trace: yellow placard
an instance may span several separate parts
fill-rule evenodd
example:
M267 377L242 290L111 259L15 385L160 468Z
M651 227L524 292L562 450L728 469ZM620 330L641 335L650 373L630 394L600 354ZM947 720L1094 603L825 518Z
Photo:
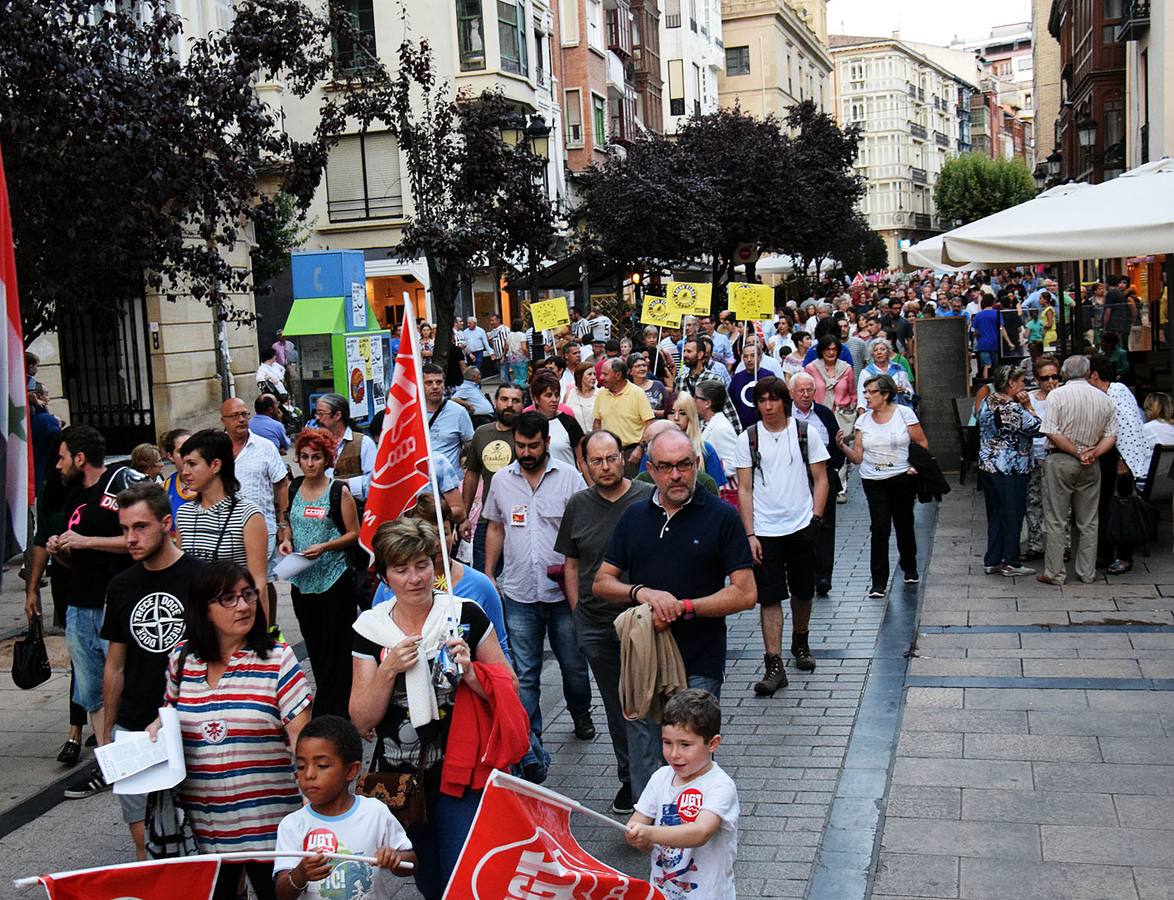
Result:
M763 321L772 319L774 310L774 291L770 286L744 283L730 283L728 287L728 307L739 321Z
M666 287L666 297L671 308L678 311L682 314L699 315L709 315L711 311L711 300L712 286L708 283L692 283L669 281Z
M543 331L553 329L570 324L568 305L565 296L536 302L530 304L530 311L535 331Z
M641 324L659 327L680 328L683 313L673 308L666 297L645 294L643 302L642 313L639 320Z

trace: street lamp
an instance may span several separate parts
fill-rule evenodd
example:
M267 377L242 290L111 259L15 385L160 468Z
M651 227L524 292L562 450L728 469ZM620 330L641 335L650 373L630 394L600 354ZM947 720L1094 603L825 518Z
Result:
M511 112L503 122L501 128L501 136L503 143L511 147L516 146L521 141L526 130L526 123L524 118L516 112Z
M543 160L549 160L549 136L552 129L539 114L531 115L529 123L525 130L525 135L535 156Z
M1057 147L1046 159L1047 173L1050 179L1056 179L1060 177L1062 156Z
M1033 171L1033 177L1038 190L1044 190L1048 180L1048 171L1045 163L1042 162L1037 165Z
M1092 148L1095 144L1097 123L1089 115L1085 114L1077 123L1079 145L1083 148Z

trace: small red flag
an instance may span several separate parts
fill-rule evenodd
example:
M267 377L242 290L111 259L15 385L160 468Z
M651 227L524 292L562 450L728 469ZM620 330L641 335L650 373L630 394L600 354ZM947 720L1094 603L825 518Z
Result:
M373 535L381 523L396 518L414 504L417 494L429 484L429 457L423 399L420 395L414 312L409 299L405 296L404 325L389 392L382 433L379 439L376 459L360 529L359 541L364 548L371 552Z
M570 830L570 812L580 805L552 791L537 788L496 770L486 785L474 822L444 896L445 900L500 900L511 897L557 897L572 900L664 900L664 895L647 881L631 877L595 859L579 845Z
M38 880L46 889L50 900L173 900L179 896L188 900L210 900L219 873L220 861L217 857L194 857L189 859L161 860L38 876Z

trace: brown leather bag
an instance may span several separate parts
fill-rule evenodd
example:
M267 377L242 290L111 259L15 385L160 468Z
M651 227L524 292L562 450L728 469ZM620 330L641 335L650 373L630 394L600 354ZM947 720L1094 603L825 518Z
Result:
M386 806L406 830L423 827L428 822L426 797L418 776L413 773L391 772L373 772L361 776L356 783L356 794L381 801Z

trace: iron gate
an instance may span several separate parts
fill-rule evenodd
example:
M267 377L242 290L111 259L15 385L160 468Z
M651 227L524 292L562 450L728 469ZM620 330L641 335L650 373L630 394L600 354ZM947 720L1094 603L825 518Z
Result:
M104 434L109 454L127 454L139 443L156 441L150 365L146 334L146 299L142 295L105 310L66 313L58 333L63 375L64 395L69 405L69 423L92 425Z

